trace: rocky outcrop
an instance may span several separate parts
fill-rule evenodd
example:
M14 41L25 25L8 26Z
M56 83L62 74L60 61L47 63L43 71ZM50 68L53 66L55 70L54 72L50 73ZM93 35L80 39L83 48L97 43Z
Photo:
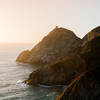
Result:
M43 67L43 66L48 65L54 61L62 57L66 54L68 55L72 53L75 54L77 50L76 50L80 45L81 41L82 40L78 38L72 31L62 28L60 28L56 27L55 29L51 31L48 35L43 38L41 42L40 42L30 51L25 51L23 52L18 56L16 61L19 62L32 64L39 65Z
M18 56L16 61L25 63L27 59L28 59L30 55L30 51L28 50L23 51L20 55L19 53L19 56Z
M94 67L96 67L96 65L100 65L100 36L95 38L94 39L87 43L85 43L87 44L83 46L80 51L81 59L82 57L85 61L88 67L86 68L90 69Z
M100 81L99 77L100 73L100 26L99 26L88 33L82 40L77 37L76 36L72 31L62 28L57 28L57 27L52 31L45 37L44 37L42 41L35 46L31 51L25 51L20 54L17 59L18 62L30 63L31 64L41 65L42 66L35 71L31 73L29 77L25 82L25 83L33 85L41 84L48 85L67 85L67 89L66 87L63 92L58 96L57 100L99 100L100 98Z
M85 62L78 54L79 48L81 44L81 39L78 38L72 31L62 28L55 28L54 30L50 32L47 36L43 38L43 40L39 43L30 51L25 51L20 54L17 59L18 62L22 62L34 64L39 65L41 65L42 68L37 69L37 70L30 74L30 75L29 79L25 81L27 84L35 85L37 84L54 85L64 85L69 83L72 79L83 71L86 70L86 66Z
M82 46L86 44L84 43L86 43L99 36L100 36L100 26L99 26L95 28L85 35L82 40L83 42L82 41Z
M29 79L25 81L28 84L35 85L39 84L50 85L65 85L69 83L77 76L82 72L86 70L86 65L84 60L79 57L81 56L75 55L69 55L71 56L67 56L62 58L54 63L47 67L41 68L39 68L39 69L35 71L31 74L30 75Z
M85 44L80 50L81 57L84 59L87 65L87 70L83 73L74 79L67 87L58 97L57 100L99 100L100 98L100 77L99 79L100 73L100 36L98 36L96 37Z
M58 96L56 100L100 100L100 77L99 79L100 73L100 67L96 67L98 68L95 68L85 73L83 73L79 76L71 83L67 86L65 90Z

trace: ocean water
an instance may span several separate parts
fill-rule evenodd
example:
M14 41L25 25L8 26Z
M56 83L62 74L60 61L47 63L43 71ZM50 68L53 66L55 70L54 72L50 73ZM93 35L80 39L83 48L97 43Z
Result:
M19 64L15 62L16 58L20 52L27 49L31 49L33 46L33 44L0 44L0 100L54 100L56 97L58 93L61 89L61 87L55 86L51 87L45 86L30 86L23 83L21 82L26 79L27 79L29 74L34 70L36 70L35 65L33 68L31 65L23 64Z

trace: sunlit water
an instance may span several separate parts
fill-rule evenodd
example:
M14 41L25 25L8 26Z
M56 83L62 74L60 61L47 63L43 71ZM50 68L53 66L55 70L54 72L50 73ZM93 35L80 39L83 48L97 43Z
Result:
M37 87L33 86L29 86L21 82L26 79L27 79L29 74L34 70L35 70L35 66L33 69L31 65L27 65L21 64L16 63L16 58L20 52L26 49L31 49L33 46L33 44L0 44L0 100L54 100L58 93L59 90L60 92L60 87L56 86L52 87L44 86L39 86Z

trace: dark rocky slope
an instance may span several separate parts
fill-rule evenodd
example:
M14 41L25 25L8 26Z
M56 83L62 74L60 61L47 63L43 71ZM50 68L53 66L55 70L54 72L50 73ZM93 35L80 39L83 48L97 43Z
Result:
M100 76L99 78L100 74L100 67L96 67L98 68L94 68L94 69L82 74L75 79L74 78L73 82L69 84L65 90L58 96L56 100L100 100Z
M42 68L38 69L37 71L32 73L28 80L26 82L29 84L33 84L31 85L38 84L55 85L63 85L67 84L72 81L72 79L79 75L80 73L85 71L91 68L92 68L92 66L95 60L97 61L98 58L94 58L95 55L98 55L96 54L98 50L95 52L96 47L94 46L99 45L99 42L96 42L96 43L91 40L90 40L88 41L84 44L86 45L81 44L83 45L79 47L78 46L76 50L74 49L75 52L73 53L68 54L64 55L65 56L57 60L57 58L54 62L53 60L53 63L49 64L49 66ZM90 34L90 33L92 34L93 33L95 29L93 30L92 31L88 33ZM94 40L96 37L98 36L94 37ZM86 37L85 35L84 39ZM85 42L85 41L86 40L82 41ZM97 29L100 27L96 28ZM88 42L90 41L92 42Z
M82 73L72 81L62 93L58 96L57 100L100 100L100 77L99 79L100 73L100 37L99 35L90 40L86 43L85 44L80 50L80 54L81 56L85 61L87 65L87 69L86 71ZM95 29L96 33L96 34L100 34L96 32L99 32L100 32L100 27L96 28L92 31L92 33ZM89 35L92 35L90 32ZM97 31L96 30L97 28Z
M97 37L100 36L100 26L97 27L92 30L87 34L84 36L82 40L83 40L82 46L83 45L88 42Z
M50 65L46 67L40 68L38 69L30 75L29 79L25 81L28 84L35 85L39 84L50 85L64 85L68 84L68 83L82 72L86 70L86 65L84 60L79 57L81 56L77 55L69 55L71 56L67 56L62 58L51 65Z
M77 53L76 52L75 49L77 49L81 42L81 38L80 40L72 31L62 28L58 28L56 27L55 29L51 31L48 35L43 38L41 42L40 42L30 51L28 50L24 51L18 56L16 61L19 62L33 64L39 65L43 67L44 66L49 64L58 59L62 57L66 54L68 55L72 53L73 54Z

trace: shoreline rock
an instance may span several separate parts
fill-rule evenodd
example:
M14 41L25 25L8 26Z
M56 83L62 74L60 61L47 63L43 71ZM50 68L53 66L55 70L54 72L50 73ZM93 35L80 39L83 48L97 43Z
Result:
M26 84L27 83L31 85L41 84L46 85L65 85L69 83L77 76L82 72L86 70L86 65L84 60L79 57L81 56L75 55L73 56L69 56L68 58L68 55L65 59L65 57L54 64L53 65L42 68L37 69L37 70L30 74L30 76L28 80L26 80Z
M43 38L41 42L40 42L30 51L25 51L21 53L18 57L16 61L26 63L35 64L41 66L40 68L30 74L29 78L24 82L31 85L43 84L44 85L68 85L68 87L58 96L57 100L99 100L100 98L100 81L99 77L100 71L100 26L99 26L90 31L83 39L80 39L71 31L63 28L59 28L57 27L52 31L45 37Z

